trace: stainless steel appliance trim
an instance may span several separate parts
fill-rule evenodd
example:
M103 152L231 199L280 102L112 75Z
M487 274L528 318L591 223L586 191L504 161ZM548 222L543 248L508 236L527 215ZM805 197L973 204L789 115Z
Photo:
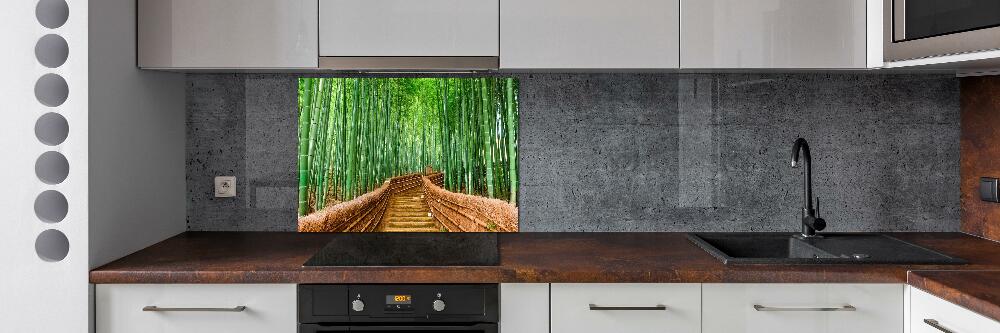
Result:
M487 56L431 57L359 57L338 56L334 57L319 57L319 68L326 69L352 71L478 71L495 70L499 69L499 57Z
M247 306L237 306L230 308L209 308L187 307L170 307L146 306L142 308L142 311L151 312L242 312L246 310Z
M645 306L601 306L593 304L589 304L589 309L593 311L623 311L621 310L630 311L658 311L667 310L667 307L665 305Z
M782 311L799 311L814 312L837 311L856 311L855 307L851 305L846 305L839 307L772 307L754 304L753 306L756 311L766 312L767 311L773 311L777 312Z
M889 62L909 60L1000 49L1000 27L995 27L919 39L905 41L905 27L897 29L899 25L906 25L901 12L897 15L897 8L901 11L905 9L905 0L883 0L883 32L884 60Z
M937 320L931 319L924 319L923 322L928 325L942 332L949 333L955 333L955 332L944 327L940 325L940 324Z
M905 29L905 7L906 1L901 1L889 0L892 4L892 15L891 13L892 34L893 38L892 41L897 41L902 40L906 38Z

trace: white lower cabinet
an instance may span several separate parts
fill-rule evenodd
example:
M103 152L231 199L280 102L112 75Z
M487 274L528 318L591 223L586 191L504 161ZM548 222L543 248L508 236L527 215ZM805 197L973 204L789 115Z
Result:
M501 284L501 333L512 333L700 332L709 333L823 333L846 332L934 333L946 332L965 333L1000 332L1000 323L917 289L900 284L641 284L538 283L534 284ZM204 333L229 332L252 333L293 333L297 331L295 284L102 284L96 286L96 333Z
M549 333L549 283L501 283L500 288L500 332L505 333Z
M252 333L293 333L297 331L296 308L296 286L292 284L222 284L102 284L96 286L96 333L206 333L229 332Z
M574 284L560 283L551 285L551 333L664 332L680 333L701 331L701 284Z
M1000 332L1000 323L957 305L949 302L913 287L909 287L910 314L909 321L910 333L939 333L943 332L964 333L993 333Z
M901 284L703 284L703 332L708 333L780 333L785 332L808 333L862 332L903 332L904 305L903 300L905 286Z

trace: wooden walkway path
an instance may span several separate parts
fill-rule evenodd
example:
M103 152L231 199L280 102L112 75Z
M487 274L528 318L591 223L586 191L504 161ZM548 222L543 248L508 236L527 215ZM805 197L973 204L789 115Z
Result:
M395 194L390 197L388 206L380 224L378 228L379 231L394 232L438 232L446 230L432 215L430 209L423 197L423 186L416 186Z

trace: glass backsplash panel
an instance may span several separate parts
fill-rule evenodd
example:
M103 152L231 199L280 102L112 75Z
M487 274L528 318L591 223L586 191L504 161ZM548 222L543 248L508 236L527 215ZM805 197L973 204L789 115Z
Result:
M310 78L298 79L298 230L303 232L518 232L518 81L513 78L494 77L474 78Z

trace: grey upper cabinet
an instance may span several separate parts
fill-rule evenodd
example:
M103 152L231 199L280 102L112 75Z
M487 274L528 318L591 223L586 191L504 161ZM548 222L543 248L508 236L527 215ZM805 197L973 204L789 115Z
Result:
M502 0L500 8L501 12L500 33L501 68L508 69L669 69L678 67L679 25L679 0Z
M319 50L321 67L339 69L389 68L400 69L479 67L496 69L499 52L499 0L319 0L320 21L319 30Z
M276 68L316 68L318 64L318 23L317 0L138 0L138 65L142 68L182 69L217 68Z
M867 46L871 35L880 42L881 30L868 32L867 0L681 0L681 68L870 68ZM880 61L881 52L879 48L877 57ZM881 22L870 26L880 27Z

